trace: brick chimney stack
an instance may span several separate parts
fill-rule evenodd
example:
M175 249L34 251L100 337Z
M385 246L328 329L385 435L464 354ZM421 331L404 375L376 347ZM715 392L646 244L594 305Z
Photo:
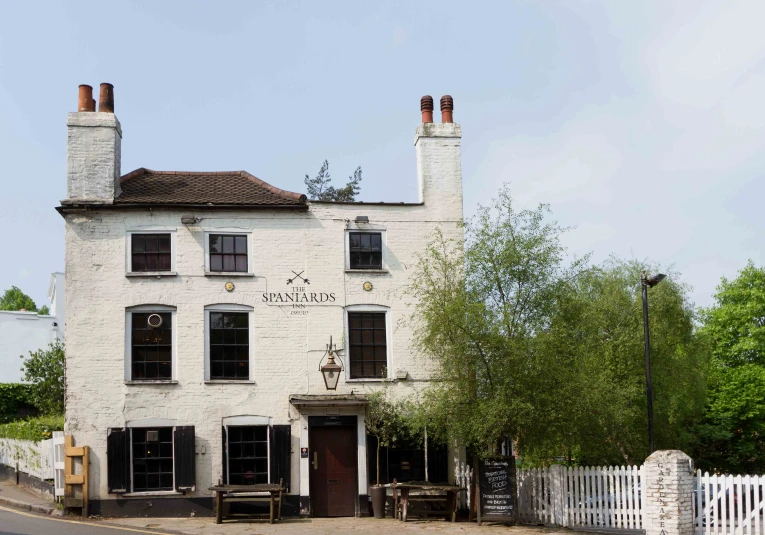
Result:
M87 84L79 86L77 112L69 113L67 123L67 198L61 204L74 204L81 202L111 204L121 192L120 184L121 144L122 133L120 124L114 113L114 96L112 84L103 83L100 88L100 100L98 113L92 96L93 88Z
M419 192L419 201L430 207L437 209L442 208L449 214L459 213L461 218L462 212L461 134L461 126L453 122L453 98L447 94L441 100L442 123L432 123L433 98L426 96L421 99L422 122L417 128L414 142L416 151ZM426 116L426 99L429 99L429 110Z

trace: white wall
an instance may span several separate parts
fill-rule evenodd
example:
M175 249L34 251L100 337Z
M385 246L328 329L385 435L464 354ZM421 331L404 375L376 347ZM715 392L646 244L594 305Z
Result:
M46 347L57 338L64 340L65 278L64 273L52 273L48 292L50 315L40 316L34 312L0 311L0 383L21 382L23 374L21 370L22 362L21 355L27 357L29 353Z
M0 311L0 383L21 382L23 375L21 371L22 362L21 355L28 356L29 352L44 348L58 336L55 325L56 319L51 316L39 316L33 312L20 312Z

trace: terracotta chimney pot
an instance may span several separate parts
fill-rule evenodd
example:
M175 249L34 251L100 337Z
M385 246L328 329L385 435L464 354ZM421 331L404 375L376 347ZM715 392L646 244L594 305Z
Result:
M78 112L91 112L95 111L95 101L92 97L93 87L84 84L79 86L78 103Z
M453 123L453 99L450 95L446 95L441 98L440 103L440 107L442 115L442 123Z
M422 123L433 123L433 114L434 104L432 96L426 95L421 98L421 103Z
M99 112L114 113L114 89L112 84L108 83L101 83L100 85Z

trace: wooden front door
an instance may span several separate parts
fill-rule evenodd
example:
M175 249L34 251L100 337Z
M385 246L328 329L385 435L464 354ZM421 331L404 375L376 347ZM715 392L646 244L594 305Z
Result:
M310 427L309 441L310 447L310 497L314 517L332 517L355 516L357 496L357 465L356 428L347 426L339 427Z

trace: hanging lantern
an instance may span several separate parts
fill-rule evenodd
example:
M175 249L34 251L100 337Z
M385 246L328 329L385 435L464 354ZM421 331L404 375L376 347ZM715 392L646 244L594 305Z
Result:
M336 390L339 379L343 368L335 362L335 349L332 343L332 338L330 338L330 343L327 349L327 363L320 367L320 370L323 376L327 390Z

